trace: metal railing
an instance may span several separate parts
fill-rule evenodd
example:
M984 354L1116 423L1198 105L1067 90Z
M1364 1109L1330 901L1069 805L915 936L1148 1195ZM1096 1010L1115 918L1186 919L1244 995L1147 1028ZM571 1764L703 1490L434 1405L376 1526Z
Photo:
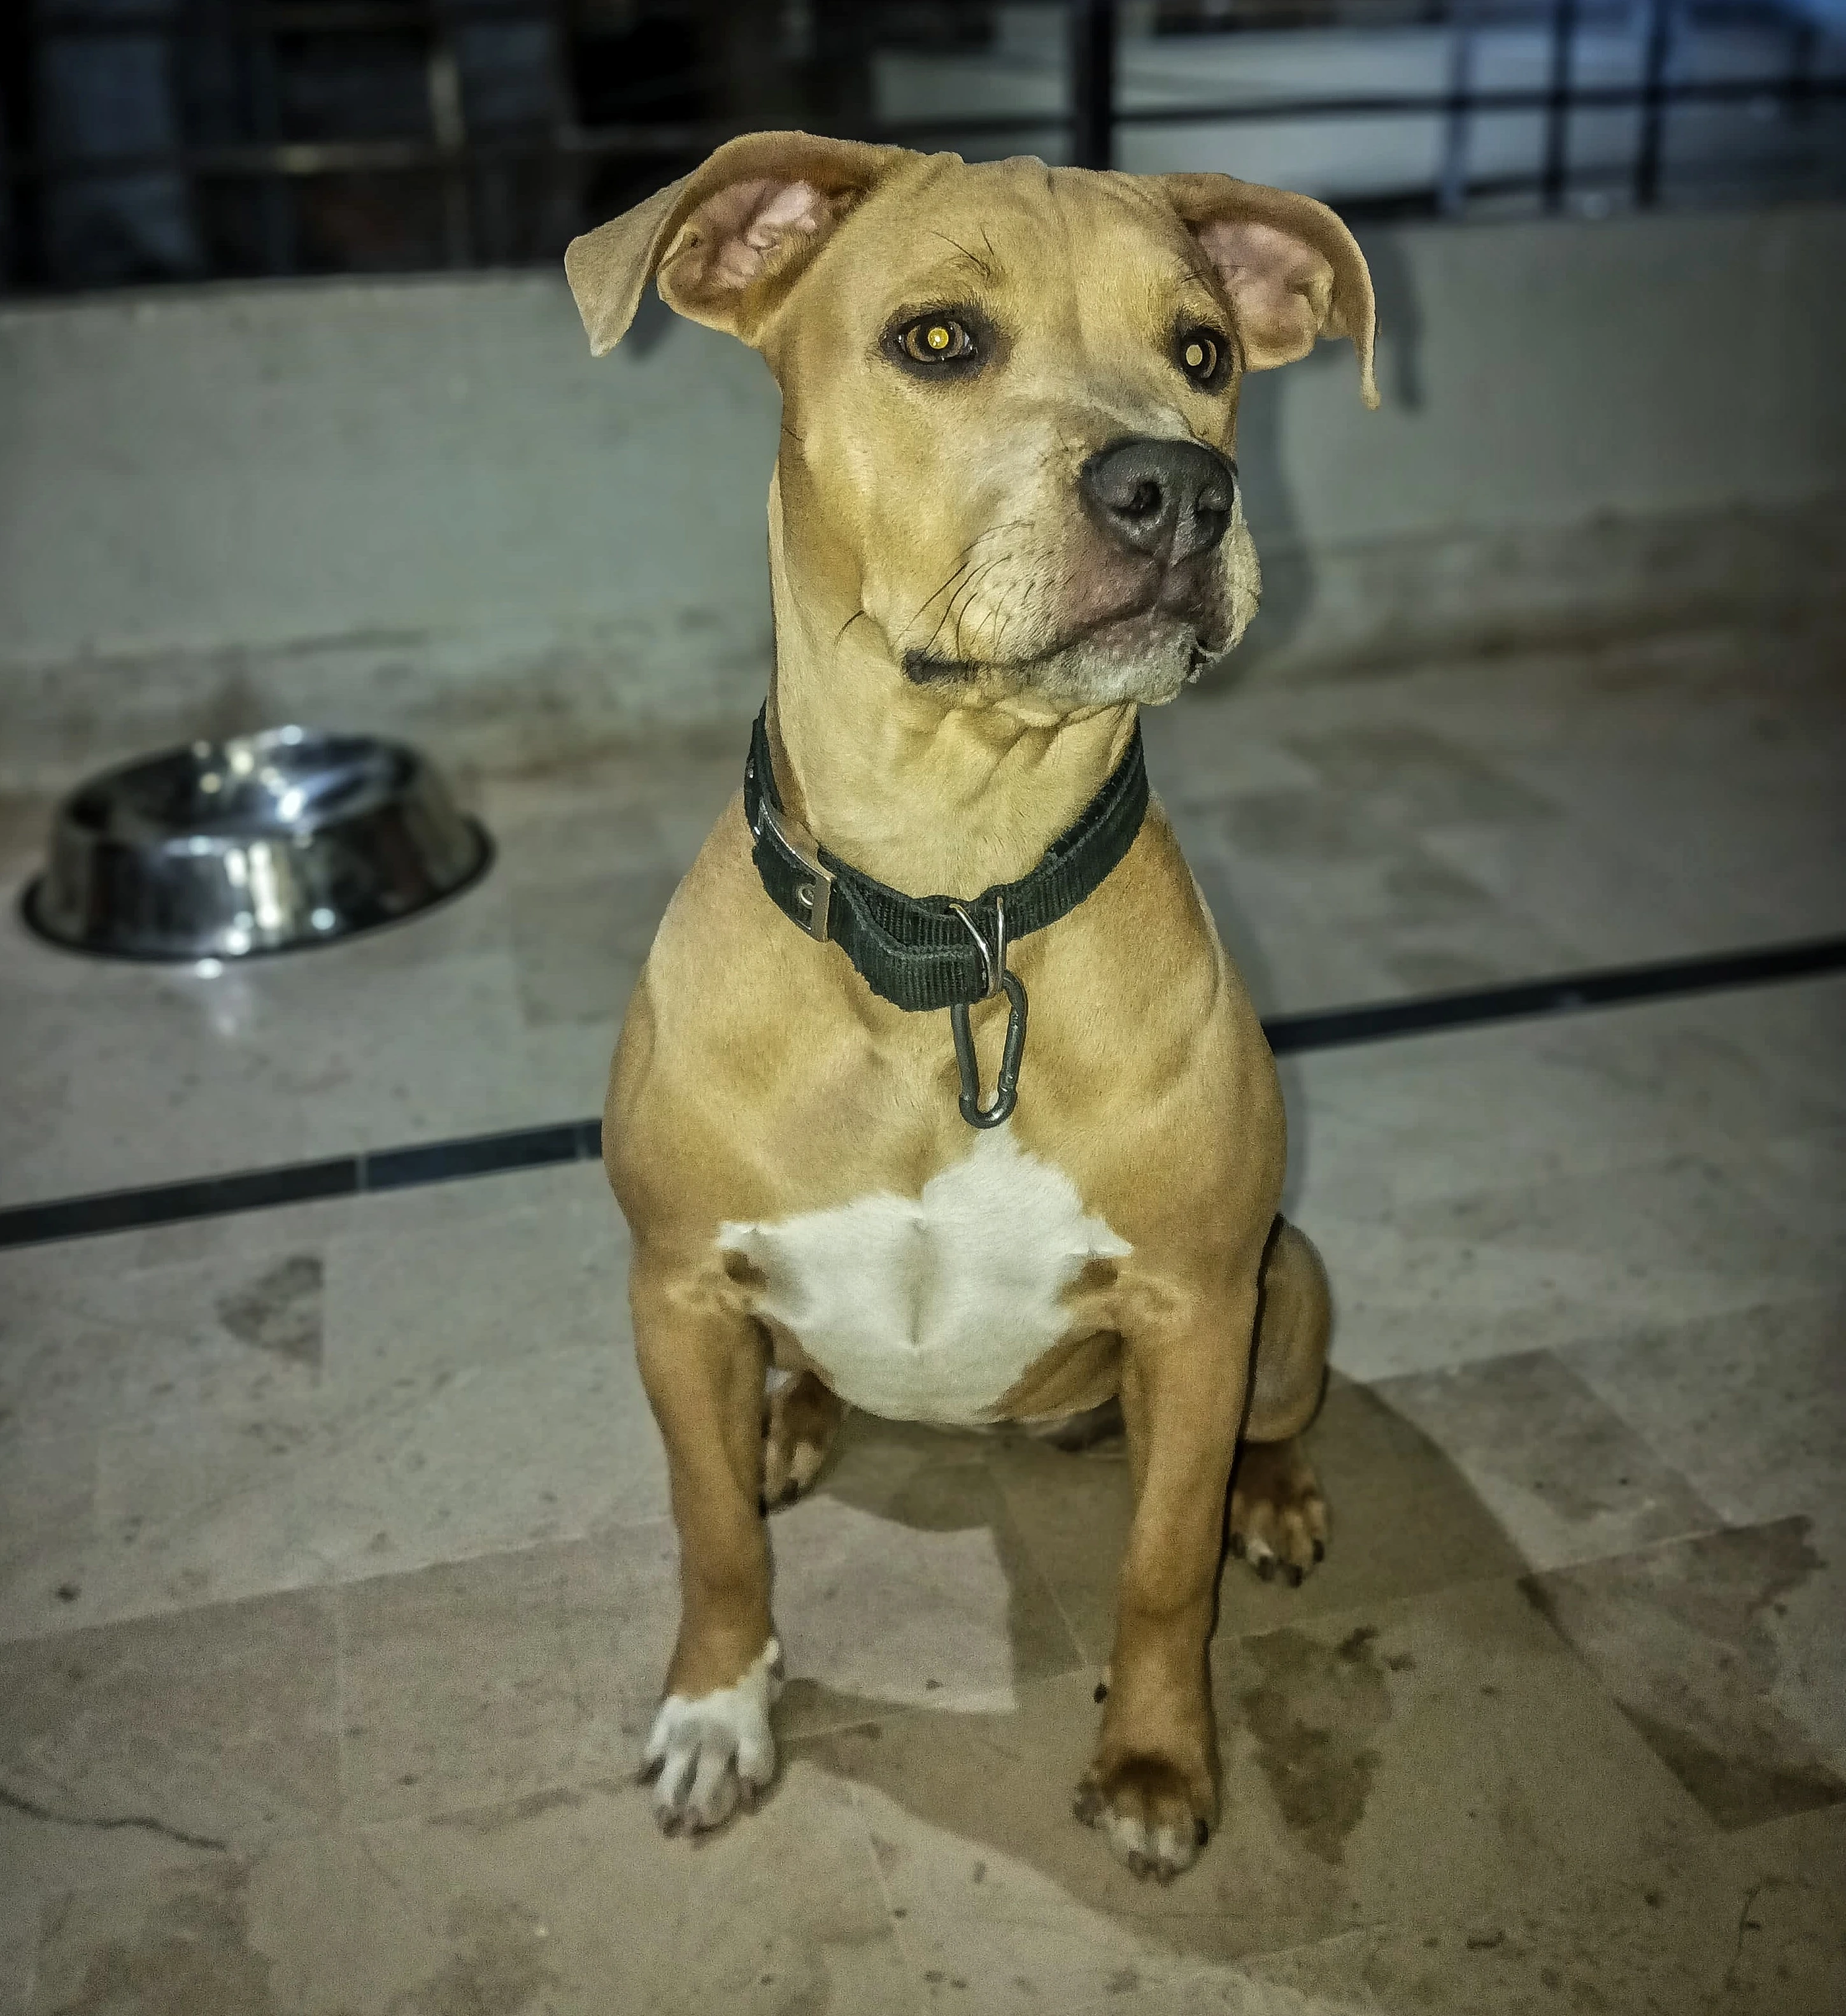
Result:
M757 108L734 74L726 93L685 52L635 59L613 92L586 85L586 20L670 20L724 34L724 0L674 7L599 0L42 0L0 25L0 283L16 290L232 273L470 265L552 257L570 233L750 126L801 120L829 131L971 151L1020 143L1082 166L1135 165L1165 133L1241 132L1425 122L1441 136L1420 186L1322 192L1349 207L1457 214L1488 195L1558 211L1583 178L1572 145L1580 121L1619 114L1632 122L1626 158L1614 172L1603 145L1592 177L1600 196L1650 207L1665 194L1673 121L1694 114L1846 124L1846 54L1814 23L1773 5L1733 9L1728 19L1762 23L1748 74L1689 74L1675 57L1683 25L1715 12L1690 0L1646 0L1594 13L1586 0L1440 0L1416 12L1368 0L1328 0L1313 27L1294 16L1196 9L1212 55L1190 91L1147 79L1142 57L1189 45L1146 32L1167 10L1102 0L1068 0L1059 20L1047 9L894 8L888 0L784 6L778 20L788 75ZM902 31L931 12L974 27L926 109L898 110L866 80L933 59L905 58ZM981 26L1038 23L1017 72L1017 101L974 112L953 103L957 79L984 61ZM1349 88L1367 37L1413 36L1441 73L1426 85ZM1580 58L1592 30L1614 18L1635 45L1632 75L1585 77ZM1521 120L1537 125L1530 160L1484 171L1474 157L1477 136ZM344 51L349 124L374 129L340 131L338 88L290 84L291 68L336 45ZM1247 87L1239 55L1260 45L1307 85ZM1531 74L1483 82L1482 60L1518 41ZM808 87L842 48L858 81L848 92ZM1846 144L1820 148L1820 186L1846 188ZM387 70L398 131L358 102Z

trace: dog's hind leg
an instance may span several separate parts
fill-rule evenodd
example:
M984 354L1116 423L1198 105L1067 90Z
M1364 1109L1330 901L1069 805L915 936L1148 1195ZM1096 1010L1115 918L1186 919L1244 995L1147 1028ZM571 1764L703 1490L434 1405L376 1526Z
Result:
M1268 1580L1278 1571L1297 1586L1324 1553L1328 1535L1327 1508L1299 1438L1318 1409L1325 1384L1332 1305L1325 1270L1315 1247L1298 1229L1278 1216L1265 1258L1247 1420L1231 1492L1229 1547Z
M762 1492L765 1510L792 1503L810 1488L825 1461L844 1410L843 1402L811 1372L803 1371L786 1378L781 1385L765 1396L764 1411L764 1477Z

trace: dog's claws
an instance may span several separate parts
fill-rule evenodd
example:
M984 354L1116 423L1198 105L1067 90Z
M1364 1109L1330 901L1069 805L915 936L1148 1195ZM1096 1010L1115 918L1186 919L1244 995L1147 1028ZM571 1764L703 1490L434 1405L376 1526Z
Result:
M1290 1587L1297 1588L1301 1586L1304 1579L1305 1570L1299 1564L1290 1564L1286 1571Z
M1323 1561L1326 1555L1326 1543L1319 1539L1315 1539L1312 1544L1313 1561L1317 1564Z
M1208 1842L1211 1831L1210 1823L1202 1816L1196 1819L1195 1824L1195 1845L1202 1850Z
M1272 1555L1265 1554L1257 1564L1257 1571L1260 1578L1266 1582L1272 1581L1276 1575L1276 1561Z

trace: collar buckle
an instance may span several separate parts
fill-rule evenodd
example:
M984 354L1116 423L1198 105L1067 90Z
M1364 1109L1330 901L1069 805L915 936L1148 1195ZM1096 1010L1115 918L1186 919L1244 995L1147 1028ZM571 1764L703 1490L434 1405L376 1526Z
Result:
M800 865L806 879L797 884L793 895L802 914L794 920L817 942L826 942L830 936L835 874L819 860L818 844L808 831L774 805L765 791L758 806L759 819L784 852Z

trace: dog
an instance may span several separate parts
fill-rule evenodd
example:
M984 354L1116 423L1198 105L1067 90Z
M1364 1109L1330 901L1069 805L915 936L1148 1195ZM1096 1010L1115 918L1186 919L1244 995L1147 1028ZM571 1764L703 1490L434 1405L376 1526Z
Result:
M775 664L744 782L670 902L629 1006L613 1064L603 1138L609 1179L634 1237L630 1291L640 1371L664 1444L681 1556L682 1620L642 1768L668 1833L717 1827L768 1788L776 1765L770 1715L780 1674L765 1507L811 1482L844 1406L952 1426L1056 1420L1119 1401L1135 1496L1098 1740L1075 1809L1135 1873L1165 1881L1195 1861L1217 1818L1218 1758L1206 1658L1229 1514L1232 1551L1297 1582L1323 1553L1326 1508L1297 1442L1323 1388L1330 1301L1319 1255L1281 1216L1284 1112L1265 1035L1141 767L1138 709L1167 702L1243 635L1260 585L1232 459L1241 376L1304 356L1322 335L1351 339L1372 406L1375 303L1364 257L1342 222L1315 200L1210 173L1140 176L961 158L783 131L736 139L679 182L570 244L567 275L596 354L621 340L651 278L671 309L757 349L781 387L784 419L768 506Z

